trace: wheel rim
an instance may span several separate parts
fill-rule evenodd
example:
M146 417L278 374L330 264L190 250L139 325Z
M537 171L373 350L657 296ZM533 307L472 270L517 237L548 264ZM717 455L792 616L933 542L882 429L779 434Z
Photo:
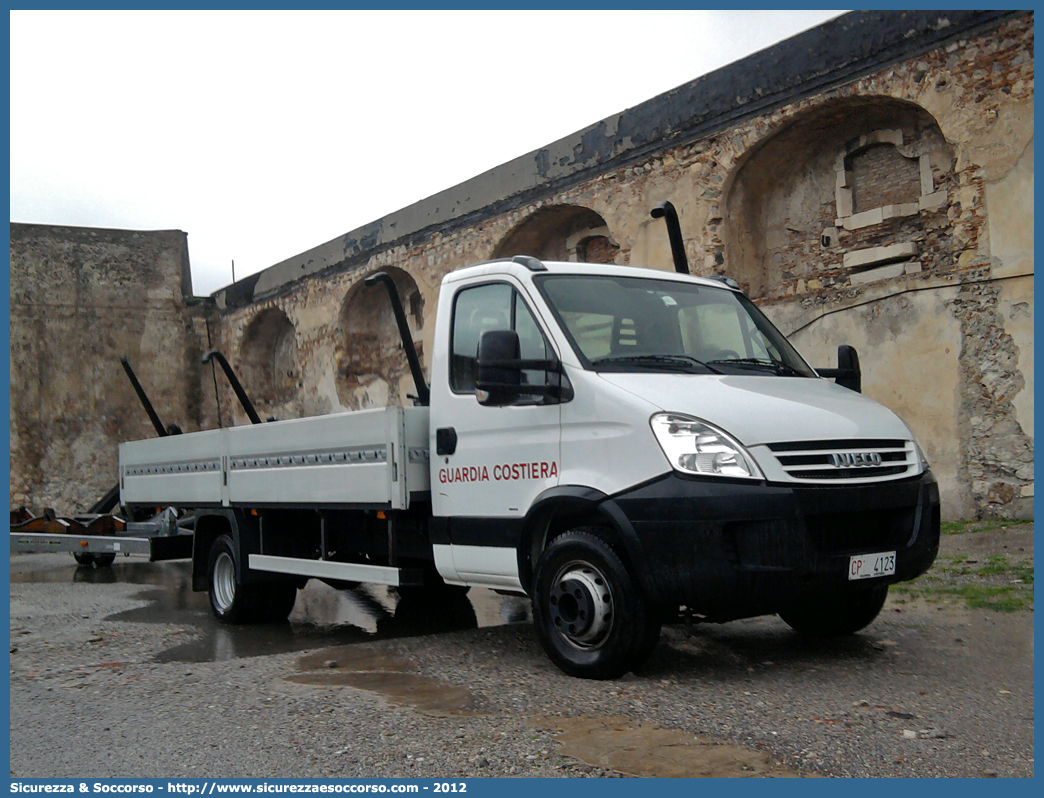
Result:
M213 599L216 609L222 613L229 611L234 603L235 595L235 572L234 563L230 555L226 552L221 552L217 557L214 564L213 579Z
M551 586L548 602L551 622L560 635L573 646L585 649L596 648L603 643L611 630L613 618L613 600L609 582L600 571L588 563L577 561L568 564L560 569Z

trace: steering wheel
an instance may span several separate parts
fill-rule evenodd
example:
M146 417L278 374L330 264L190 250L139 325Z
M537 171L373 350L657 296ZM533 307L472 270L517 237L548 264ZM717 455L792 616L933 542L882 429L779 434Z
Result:
M705 359L706 362L712 362L720 360L726 360L733 359L737 360L742 359L740 354L732 350L722 349L717 349L710 356Z

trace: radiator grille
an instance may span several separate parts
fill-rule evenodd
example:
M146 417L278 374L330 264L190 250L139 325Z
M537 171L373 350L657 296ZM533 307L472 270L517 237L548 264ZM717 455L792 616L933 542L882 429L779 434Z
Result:
M917 452L913 442L899 439L852 439L842 440L777 443L768 445L784 471L792 480L803 482L861 482L900 477L917 473Z

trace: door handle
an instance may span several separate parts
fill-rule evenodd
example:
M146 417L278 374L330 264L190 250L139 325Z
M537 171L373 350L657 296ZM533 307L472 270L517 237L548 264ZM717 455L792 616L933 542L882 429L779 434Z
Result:
M436 452L437 456L454 455L457 444L457 434L455 428L450 427L436 429Z

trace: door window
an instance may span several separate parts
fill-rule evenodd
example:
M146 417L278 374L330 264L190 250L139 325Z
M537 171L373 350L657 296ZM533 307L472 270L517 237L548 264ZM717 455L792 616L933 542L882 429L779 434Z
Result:
M477 357L479 341L484 332L492 330L514 330L519 336L522 359L548 359L549 351L545 339L532 314L517 291L508 284L494 283L464 289L457 294L454 305L450 378L451 388L458 393L474 393L477 373ZM523 371L523 382L544 384L545 371ZM528 401L533 397L523 397L521 401Z

